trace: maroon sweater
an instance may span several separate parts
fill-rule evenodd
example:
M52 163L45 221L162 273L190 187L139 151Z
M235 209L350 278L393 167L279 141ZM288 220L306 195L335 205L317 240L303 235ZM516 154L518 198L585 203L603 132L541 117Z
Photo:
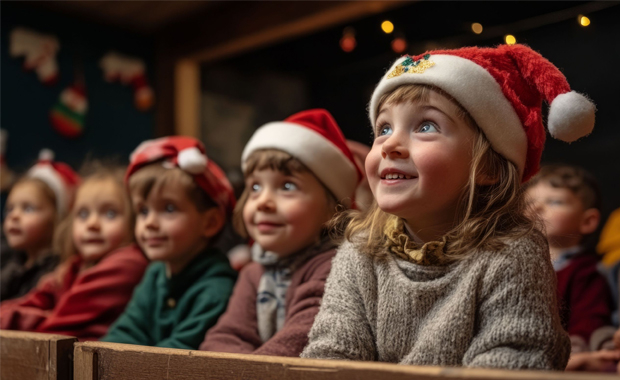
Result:
M561 317L563 325L570 335L578 335L588 342L593 331L602 326L611 325L611 314L613 307L613 301L609 287L605 279L597 270L597 256L593 253L585 252L577 255L570 259L566 266L556 272L558 282L557 283L558 299L561 304Z
M308 335L318 311L324 291L324 286L331 268L331 261L337 251L333 249L317 255L313 257L295 271L291 278L291 282L286 294L286 314L284 326L270 339L263 344L258 332L257 315L257 290L261 276L264 272L264 267L256 262L251 263L242 269L226 311L220 318L217 324L207 332L204 342L200 346L200 350L267 355L298 357L308 341Z

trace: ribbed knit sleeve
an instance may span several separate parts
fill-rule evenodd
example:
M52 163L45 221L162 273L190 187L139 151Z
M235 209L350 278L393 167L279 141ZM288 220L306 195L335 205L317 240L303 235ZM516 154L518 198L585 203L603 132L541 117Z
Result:
M345 242L339 249L332 262L332 269L325 285L325 292L319 312L316 317L309 335L309 342L300 357L312 358L375 361L377 357L374 334L368 316L376 314L376 310L369 314L367 308L376 308L376 302L365 302L358 289L376 289L376 279L373 274L373 265L371 259L357 252L351 243Z
M463 365L470 367L554 370L564 370L570 353L570 341L559 320L555 275L549 259L547 244L541 234L536 233L509 245L506 250L489 255L485 255L487 268L482 279L480 302L476 314L476 331L463 359Z

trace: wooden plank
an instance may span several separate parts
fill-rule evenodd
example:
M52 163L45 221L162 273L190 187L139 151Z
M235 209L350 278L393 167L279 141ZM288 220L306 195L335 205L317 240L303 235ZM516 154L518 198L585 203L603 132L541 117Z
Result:
M182 60L176 63L175 72L175 107L174 111L175 119L175 134L194 137L200 140L200 68L198 62L190 60Z
M387 378L391 380L446 380L457 379L480 380L607 380L618 377L608 375L534 371L512 371L438 367L408 366L380 363L336 361L233 354L172 349L96 342L88 342L75 344L75 380L144 380L170 379L185 380L198 378L209 379L236 379L250 380L254 379L345 380L365 380Z
M5 380L15 379L20 380L71 380L73 364L72 359L73 345L77 338L60 335L44 334L15 331L0 330L0 379Z

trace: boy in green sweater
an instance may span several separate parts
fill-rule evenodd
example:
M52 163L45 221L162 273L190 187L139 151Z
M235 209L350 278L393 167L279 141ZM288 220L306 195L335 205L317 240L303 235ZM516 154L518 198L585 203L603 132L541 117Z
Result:
M236 279L236 272L230 267L227 257L212 245L224 225L235 203L232 187L219 167L205 156L203 145L195 139L177 136L145 141L132 153L126 179L137 216L135 231L137 241L148 258L154 262L148 268L141 283L136 287L133 296L124 313L112 326L102 341L187 349L197 349L207 330L214 325L219 317L225 310Z

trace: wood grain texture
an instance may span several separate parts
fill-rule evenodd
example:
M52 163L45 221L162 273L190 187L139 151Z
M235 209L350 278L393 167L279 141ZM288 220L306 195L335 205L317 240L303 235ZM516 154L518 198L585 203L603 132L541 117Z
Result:
M72 359L73 345L78 339L71 337L59 335L0 330L0 379L5 380L25 380L71 380L73 364Z
M367 380L374 379L407 380L447 380L451 379L486 380L604 380L618 377L609 375L527 371L512 371L454 368L407 366L379 363L335 361L234 354L158 348L109 343L86 342L75 344L75 380L140 380L175 379L179 380L196 379L254 379L345 380Z

